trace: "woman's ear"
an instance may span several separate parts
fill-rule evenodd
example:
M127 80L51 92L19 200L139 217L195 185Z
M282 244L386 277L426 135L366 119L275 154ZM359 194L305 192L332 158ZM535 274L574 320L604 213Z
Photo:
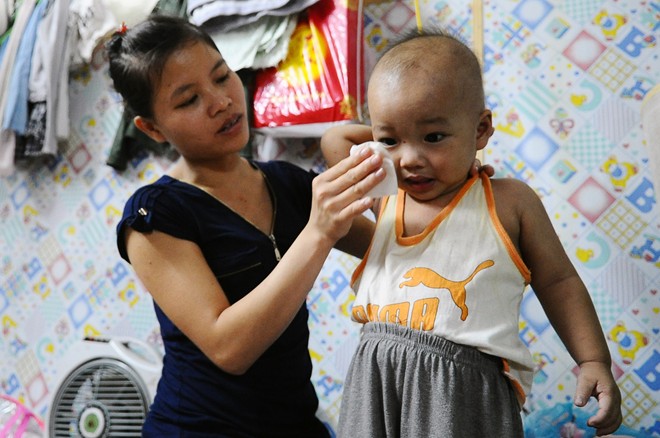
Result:
M484 109L480 114L477 128L476 137L476 142L477 150L483 149L487 144L490 138L494 132L494 128L492 124L492 113L489 109Z
M137 128L148 136L153 140L158 143L163 143L168 141L165 137L156 126L152 120L141 116L137 116L132 120Z

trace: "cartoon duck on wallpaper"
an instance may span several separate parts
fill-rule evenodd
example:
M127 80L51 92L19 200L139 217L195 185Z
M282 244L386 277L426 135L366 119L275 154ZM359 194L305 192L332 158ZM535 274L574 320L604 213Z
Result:
M638 173L638 167L632 163L620 161L615 156L611 156L601 165L601 170L608 175L615 191L620 192L624 190L629 179L633 176Z
M592 249L587 249L578 247L576 250L576 255L579 260L583 263L586 263L591 260L594 256L594 250Z
M627 18L620 14L610 13L606 10L601 10L594 18L593 23L601 28L601 30L606 40L610 41L614 39L619 29L627 22Z
M610 331L608 334L608 338L618 344L618 351L624 364L631 364L635 359L636 353L643 347L649 344L648 338L642 333L638 331L628 329L623 322L619 321Z
M571 94L570 99L571 103L576 107L580 107L586 102L588 98L585 94Z

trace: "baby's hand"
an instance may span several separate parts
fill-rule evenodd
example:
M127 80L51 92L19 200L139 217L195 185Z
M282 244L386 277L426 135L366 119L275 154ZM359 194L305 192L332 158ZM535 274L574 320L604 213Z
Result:
M475 158L473 165L470 169L469 174L470 177L477 175L480 172L484 172L490 177L494 176L495 171L493 167L488 164L482 165L479 159Z
M575 405L581 407L585 406L591 396L595 397L598 401L599 408L596 414L590 418L587 423L590 426L596 428L596 432L598 436L611 434L616 431L622 422L621 403L621 396L620 391L614 380L610 368L607 364L600 362L585 362L580 365L580 371L578 376L575 400Z

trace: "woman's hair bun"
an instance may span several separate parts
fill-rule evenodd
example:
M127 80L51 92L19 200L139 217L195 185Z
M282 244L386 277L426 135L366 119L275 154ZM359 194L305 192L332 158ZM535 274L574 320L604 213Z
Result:
M109 54L118 54L121 50L124 34L116 31L111 37L106 44L106 48Z

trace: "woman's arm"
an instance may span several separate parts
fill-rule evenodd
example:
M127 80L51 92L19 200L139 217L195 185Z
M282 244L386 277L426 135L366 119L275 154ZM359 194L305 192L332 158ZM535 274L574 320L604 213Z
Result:
M161 232L142 233L132 230L127 233L127 249L131 263L137 275L163 311L182 332L187 336L220 368L232 374L243 374L286 329L302 305L333 245L348 232L354 218L361 216L374 202L362 196L383 178L382 172L373 172L381 167L382 158L368 152L350 157L313 179L313 201L309 221L277 266L262 283L240 300L231 305L197 245L192 242L176 238Z
M370 126L358 124L345 124L332 127L325 131L321 139L321 149L328 167L332 167L344 158L349 156L351 147L368 141L372 141L372 132ZM369 247L375 228L375 222L367 217L363 216L356 218L348 234L337 242L336 248L344 252L359 258L363 257ZM374 204L372 209L375 215L378 210L379 199L375 199Z

